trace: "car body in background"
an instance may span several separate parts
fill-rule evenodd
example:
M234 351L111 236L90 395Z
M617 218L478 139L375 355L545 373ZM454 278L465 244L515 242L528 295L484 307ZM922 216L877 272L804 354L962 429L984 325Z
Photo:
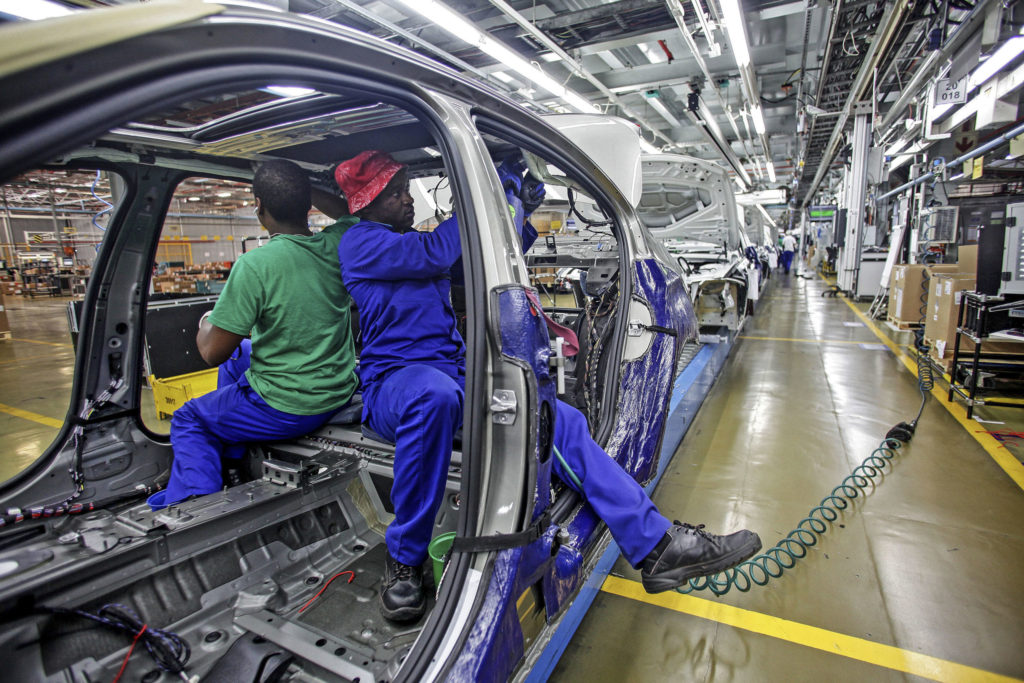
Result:
M642 157L642 195L638 208L639 215L650 232L683 267L702 331L713 332L722 327L734 332L740 329L759 296L761 284L759 260L745 230L726 170L717 164L697 158L672 154L647 154Z

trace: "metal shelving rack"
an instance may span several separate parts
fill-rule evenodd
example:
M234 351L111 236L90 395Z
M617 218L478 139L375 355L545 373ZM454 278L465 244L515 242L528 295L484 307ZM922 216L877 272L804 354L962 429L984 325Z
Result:
M985 350L983 345L991 340L991 334L1011 327L1014 312L1024 311L1024 299L1008 301L1004 297L965 292L960 305L947 400L952 401L955 394L965 401L968 420L972 417L975 405L985 405L1024 408L1023 403L983 397L978 393L989 391L981 386L983 373L1017 379L1024 378L1024 338L1020 338L1021 352L1013 353ZM967 359L961 351L961 342L964 337L973 342L973 350ZM1011 398L1004 390L1001 395L1005 398Z

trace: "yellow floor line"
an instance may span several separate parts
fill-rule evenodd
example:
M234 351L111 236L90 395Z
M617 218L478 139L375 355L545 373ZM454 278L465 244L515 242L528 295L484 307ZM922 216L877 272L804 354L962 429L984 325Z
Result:
M57 343L45 341L28 339L20 338L12 338L11 341L30 343L53 346L62 347L73 348L73 345L69 343Z
M958 403L947 402L947 393L935 385L931 393L935 398L949 413L979 444L1017 485L1024 491L1024 465L997 440L986 431L978 431L978 423L966 418L966 408ZM896 356L916 378L917 372L916 361L905 353L861 311L844 295L839 296L856 315Z
M27 361L43 359L53 359L53 352L39 355L27 356L4 361L0 361L0 365L11 364L18 364Z
M601 591L645 603L834 654L937 681L963 683L1022 683L1019 679L993 673L954 662L847 635L689 595L683 595L673 591L653 595L647 593L639 582L608 575L602 587Z
M63 425L63 420L59 420L4 404L0 404L0 412L24 419L36 422L50 427L61 428Z
M765 341L795 342L804 343L829 344L856 344L875 343L870 340L863 340L859 341L851 340L808 339L804 338L791 338L777 337L755 336L741 336L736 337L740 339L747 339Z

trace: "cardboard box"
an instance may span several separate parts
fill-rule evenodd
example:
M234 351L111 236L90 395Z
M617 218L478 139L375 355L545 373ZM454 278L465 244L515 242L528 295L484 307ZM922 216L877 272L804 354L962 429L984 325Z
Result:
M7 315L6 304L3 294L0 294L0 339L9 339L11 331Z
M929 266L915 264L911 265L897 265L893 267L890 282L888 313L888 318L897 322L916 324L921 323L922 313L922 296L926 293L922 286L926 269L932 278L940 274L959 273L959 266L955 264L947 265L935 265Z
M976 277L977 273L978 245L962 245L958 247L958 272Z
M930 281L924 336L935 352L935 357L941 359L951 354L955 340L960 303L963 289L973 291L975 284L975 276L966 274L936 274Z

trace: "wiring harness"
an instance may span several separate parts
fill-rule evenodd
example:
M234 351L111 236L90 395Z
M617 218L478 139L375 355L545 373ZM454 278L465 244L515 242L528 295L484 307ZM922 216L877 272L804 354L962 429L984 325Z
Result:
M136 644L141 642L158 667L163 671L179 677L186 682L190 681L185 672L185 667L192 653L187 642L177 634L147 625L130 607L118 604L108 604L100 608L96 614L77 609L49 608L44 609L51 614L76 617L92 621L106 628L123 633L132 638L131 646L114 681L119 680L125 669Z

